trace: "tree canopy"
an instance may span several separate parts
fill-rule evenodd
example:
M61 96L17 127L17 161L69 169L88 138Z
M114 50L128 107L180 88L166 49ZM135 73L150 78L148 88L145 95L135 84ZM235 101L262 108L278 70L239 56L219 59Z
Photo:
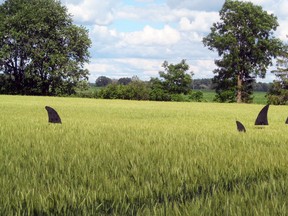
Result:
M159 75L162 79L162 84L164 88L168 93L173 94L179 94L183 93L186 94L190 91L192 82L192 78L190 74L186 72L189 70L189 66L184 59L180 63L173 65L175 64L169 64L166 60L162 65L165 71L161 71L160 70Z
M88 71L84 69L84 64L89 61L89 53L88 48L92 45L88 36L88 32L84 27L80 27L73 24L71 16L67 13L67 9L57 0L6 0L0 7L0 73L2 72L0 80L2 86L1 91L5 93L15 94L53 95L64 94L72 94L79 83L88 80Z
M275 38L273 34L278 25L277 18L273 14L269 14L259 6L255 6L250 2L246 2L226 0L220 12L220 22L214 23L211 29L211 33L202 39L205 46L212 50L217 50L221 59L215 60L215 64L219 67L213 72L216 74L213 81L216 85L217 100L223 101L251 102L252 86L256 76L258 76L264 79L268 66L272 64L272 59L276 57L282 45L280 40Z
M105 76L100 76L96 79L95 83L97 87L103 87L108 85L112 83L112 79L109 78Z

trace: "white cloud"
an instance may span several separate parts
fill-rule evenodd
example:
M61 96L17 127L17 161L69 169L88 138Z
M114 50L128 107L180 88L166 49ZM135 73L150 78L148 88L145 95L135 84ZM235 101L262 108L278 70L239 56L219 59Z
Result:
M142 72L141 76L145 75L143 76L147 79L149 79L152 75L153 77L157 76L163 62L163 61L155 59L151 59L133 58L124 58L126 59L121 58L119 59L115 59L115 61L120 63L122 64L129 65L129 68L132 68Z
M102 58L98 58L96 59L92 59L91 63L85 67L90 70L90 82L94 82L100 76L107 76L112 78L131 77L135 75L139 77L144 80L148 80L152 77L157 76L163 62L159 60L155 59L132 58L108 58L110 59Z
M116 11L115 12L115 18L120 19L131 19L135 20L148 22L152 21L157 22L166 22L166 23L170 22L175 21L175 15L171 10L166 4L152 4L145 7L139 7L128 5L130 6L125 6L121 7Z
M73 14L75 22L94 23L95 23L99 25L107 25L111 23L114 19L114 11L115 7L119 4L119 0L104 0L106 1L98 0L83 0L78 3L74 3L66 1L66 5L68 9L69 13Z
M112 37L113 38L117 38L118 37L118 33L117 31L113 29L109 29L107 26L95 25L92 30L91 33L94 36L92 37L97 37L98 39L102 39L103 41L103 39L107 41L107 40L110 41Z
M218 12L198 12L196 11L192 13L191 20L190 19L186 17L182 17L179 23L180 25L180 29L184 31L191 31L204 32L208 32L213 23L218 21L219 19L219 17Z
M129 45L169 45L177 43L180 39L181 37L179 32L168 25L165 25L163 29L156 29L149 26L145 26L143 30L129 33L123 34L123 39L122 43Z
M288 18L284 19L278 21L280 25L277 30L277 35L279 38L287 43L288 41L287 34L288 36L287 22L288 24Z
M288 11L288 2L287 0L284 0L280 1L278 5L279 9L279 15L282 17L287 17Z
M210 59L211 60L199 60L191 61L190 64L188 60L188 62L190 66L190 68L193 72L194 73L194 77L192 78L198 78L196 79L203 78L211 78L211 73L216 67L214 63L214 60Z
M164 58L168 55L172 55L173 46L176 46L180 41L181 36L179 32L169 26L165 26L161 29L156 29L149 26L144 27L142 31L128 32L119 32L114 29L111 29L105 26L95 26L90 33L93 42L93 46L91 50L94 54L93 56L115 58L125 57L128 58L136 57L147 58Z

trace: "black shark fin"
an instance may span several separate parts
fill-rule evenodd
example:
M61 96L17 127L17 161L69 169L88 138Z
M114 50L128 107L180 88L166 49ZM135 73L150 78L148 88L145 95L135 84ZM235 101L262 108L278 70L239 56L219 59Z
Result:
M46 106L45 107L46 111L47 109L48 117L48 122L53 123L60 123L60 124L62 123L61 120L60 116L58 114L52 107Z
M256 125L268 125L268 120L267 116L268 114L269 104L264 107L262 109L259 113L256 119L255 124Z
M237 121L236 120L237 130L240 132L244 132L245 134L246 130L244 126L241 122Z

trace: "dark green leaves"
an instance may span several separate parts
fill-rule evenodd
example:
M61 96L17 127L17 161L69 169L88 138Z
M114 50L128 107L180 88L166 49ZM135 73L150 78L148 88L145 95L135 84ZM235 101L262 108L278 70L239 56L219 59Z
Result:
M160 71L159 74L162 79L163 77L163 88L169 93L173 94L177 94L184 93L185 94L189 92L191 85L192 80L191 75L186 73L187 70L189 70L189 66L184 59L179 64L173 65L175 64L170 64L169 65L167 61L164 62L162 66L164 69L164 71Z
M229 92L235 91L234 96L235 98L237 94L237 101L240 102L250 101L244 98L250 95L252 91L251 78L252 80L257 76L264 78L268 67L268 66L272 64L272 59L277 56L281 47L281 41L273 37L273 30L276 30L278 24L277 19L274 15L270 15L259 6L255 6L250 2L246 2L227 0L220 11L220 22L214 23L211 29L211 33L203 39L203 42L209 49L218 51L219 56L223 58L215 62L219 68L213 72L216 74L214 79L218 85L216 88L217 93L221 93L222 91ZM221 84L221 82L227 83L227 79L231 81L231 85ZM230 100L230 96L226 99Z
M0 7L0 71L3 71L6 76L7 87L4 92L15 94L39 94L43 95L70 94L76 87L78 82L88 79L88 71L83 69L84 63L89 61L89 54L88 49L91 45L87 30L73 24L71 16L67 13L67 9L61 5L60 1L52 0L6 0Z

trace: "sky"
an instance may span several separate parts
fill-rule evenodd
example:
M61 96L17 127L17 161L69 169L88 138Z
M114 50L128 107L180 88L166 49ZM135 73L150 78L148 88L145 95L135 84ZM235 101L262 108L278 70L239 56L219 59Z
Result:
M92 46L90 49L91 58L89 64L84 65L90 71L89 82L94 82L100 76L105 76L117 79L123 77L128 77L137 76L143 80L148 80L152 77L157 77L159 71L164 70L161 66L165 59L169 63L178 64L182 59L186 60L194 74L193 78L212 78L214 75L212 71L216 68L213 60L218 57L216 53L203 46L202 39L209 34L211 25L219 20L219 11L224 4L224 0L60 0L67 8L72 17L75 24L84 26L89 32L89 36L92 41ZM280 25L274 35L287 43L288 28L287 30L288 14L288 0L251 0L254 4L262 6L264 10L277 16ZM268 71L265 79L258 79L258 81L265 82L271 82L275 76ZM1 3L5 0L0 0Z

